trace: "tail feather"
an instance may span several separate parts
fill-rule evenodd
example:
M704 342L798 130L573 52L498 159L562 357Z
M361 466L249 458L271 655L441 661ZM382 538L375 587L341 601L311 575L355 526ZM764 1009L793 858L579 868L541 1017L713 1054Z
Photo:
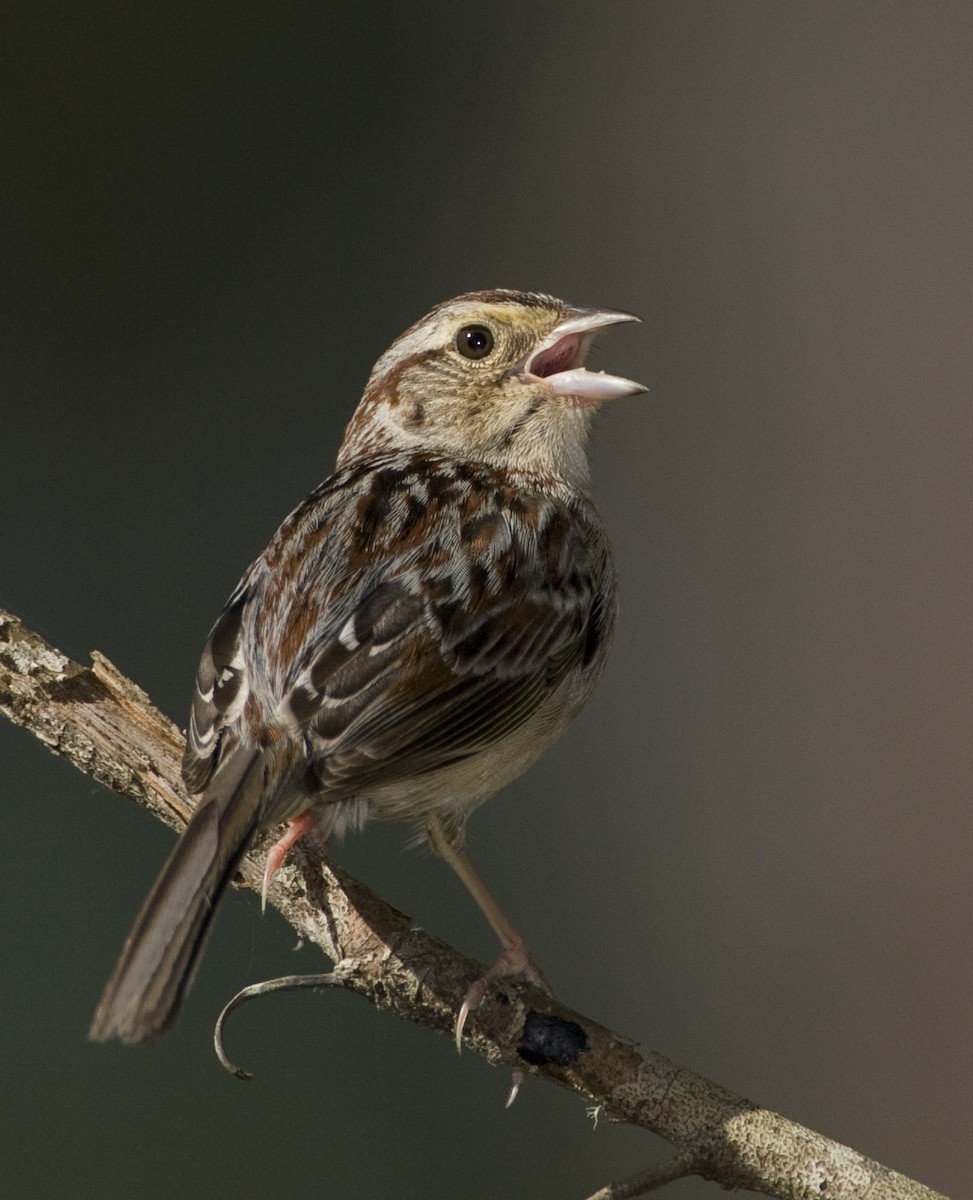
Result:
M238 752L223 764L160 873L135 922L94 1017L88 1036L99 1041L116 1037L127 1043L138 1043L167 1029L174 1021L189 984L217 904L229 880L260 825L265 789L263 762L259 753L247 755Z

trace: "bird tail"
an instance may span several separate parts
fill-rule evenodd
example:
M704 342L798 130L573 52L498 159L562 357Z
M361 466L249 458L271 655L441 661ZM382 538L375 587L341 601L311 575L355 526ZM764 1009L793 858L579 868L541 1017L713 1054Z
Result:
M165 1030L173 1023L189 985L219 898L259 827L265 792L265 772L261 754L238 753L225 760L161 871L134 924L94 1016L88 1036L99 1041L116 1037L127 1043L137 1043Z

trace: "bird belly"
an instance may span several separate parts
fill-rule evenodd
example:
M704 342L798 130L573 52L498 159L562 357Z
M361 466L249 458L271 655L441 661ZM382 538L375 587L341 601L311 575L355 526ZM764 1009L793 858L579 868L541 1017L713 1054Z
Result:
M478 752L431 772L378 785L367 792L370 819L421 821L435 815L458 833L477 807L521 775L555 742L582 706L585 696L577 693L577 679L568 679L520 726Z

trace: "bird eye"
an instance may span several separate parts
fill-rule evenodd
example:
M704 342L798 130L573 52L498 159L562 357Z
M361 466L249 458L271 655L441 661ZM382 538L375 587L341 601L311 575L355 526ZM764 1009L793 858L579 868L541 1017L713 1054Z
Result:
M456 348L463 356L473 360L481 360L490 354L494 347L494 336L490 329L481 325L467 325L460 329L456 338Z

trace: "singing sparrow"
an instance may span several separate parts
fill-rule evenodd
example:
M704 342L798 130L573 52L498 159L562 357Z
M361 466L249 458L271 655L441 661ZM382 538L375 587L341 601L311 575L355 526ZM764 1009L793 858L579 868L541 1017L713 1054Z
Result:
M556 739L585 702L603 667L615 616L615 576L606 532L588 494L587 438L592 417L603 401L644 391L638 383L583 368L591 340L605 328L638 318L608 310L576 308L547 295L499 290L466 294L438 306L397 340L375 365L340 449L336 471L289 516L232 594L207 641L199 667L183 766L186 788L201 795L197 809L157 879L135 923L92 1022L91 1037L138 1042L169 1027L177 1014L218 899L257 831L287 821L289 827L268 855L264 887L294 842L311 830L333 836L371 820L413 821L466 884L501 940L499 961L469 990L457 1020L457 1034L493 979L517 972L546 987L522 940L502 915L462 851L464 826L473 809L520 774Z

